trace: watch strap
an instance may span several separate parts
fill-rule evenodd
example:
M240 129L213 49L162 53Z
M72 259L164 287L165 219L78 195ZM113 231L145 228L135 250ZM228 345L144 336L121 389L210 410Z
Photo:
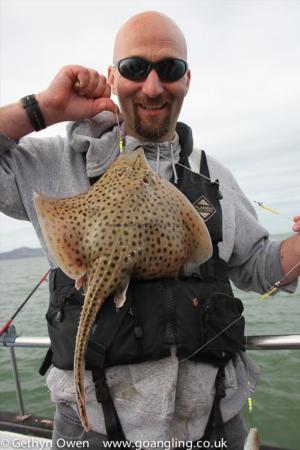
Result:
M39 131L46 128L46 123L42 112L39 106L39 104L34 94L32 94L24 97L20 99L22 105L26 112L30 122L35 131Z

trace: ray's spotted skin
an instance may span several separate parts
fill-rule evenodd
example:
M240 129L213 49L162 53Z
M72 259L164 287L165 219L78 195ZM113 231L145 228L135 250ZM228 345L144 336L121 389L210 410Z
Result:
M125 300L127 287L131 277L142 279L151 279L165 277L177 277L187 263L203 263L212 255L212 245L208 231L201 217L183 194L169 182L159 176L152 170L145 157L143 149L139 147L136 151L129 153L122 153L103 176L86 192L73 197L61 199L49 198L39 194L34 195L35 206L45 241L56 262L67 275L76 280L76 288L85 287L86 293L77 333L74 360L74 373L78 407L81 420L85 431L89 429L84 392L84 358L90 333L99 309L109 295L114 294L117 307L121 307Z

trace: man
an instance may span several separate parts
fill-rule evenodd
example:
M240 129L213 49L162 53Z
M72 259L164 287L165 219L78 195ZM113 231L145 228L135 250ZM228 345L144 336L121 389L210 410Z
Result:
M94 70L76 66L65 66L46 90L36 95L38 104L31 105L25 100L2 108L0 117L1 147L1 210L12 217L31 220L54 268L55 266L42 239L32 199L33 190L50 196L65 197L87 190L94 178L101 176L118 155L119 132L114 114L118 109L110 98L111 91L118 95L123 120L122 125L126 149L130 151L142 144L150 164L158 169L161 176L171 179L179 174L179 188L189 192L198 174L187 175L186 169L180 172L178 162L186 164L193 145L188 127L176 125L183 101L189 89L190 70L186 64L187 54L184 36L173 21L160 13L146 12L130 18L117 34L114 51L114 65L109 68L107 80ZM216 395L218 368L206 360L190 361L188 352L180 362L174 350L178 341L170 339L171 355L165 357L136 360L141 363L118 365L117 350L111 352L112 363L106 370L107 384L126 438L134 442L163 440L167 448L172 438L188 442L207 437L212 441L218 438L215 415L208 434L207 427ZM284 284L292 283L299 276L299 268L291 271L300 259L300 236L296 235L281 243L269 241L267 232L257 222L254 211L228 170L207 156L209 173L212 180L219 179L223 200L216 183L211 183L215 204L208 204L213 213L207 224L214 239L215 261L228 263L230 278L241 288L263 292L286 274ZM104 418L95 396L95 388L90 371L86 375L86 397L88 401L88 414L91 430L84 433L76 411L72 371L59 370L57 362L47 378L52 397L57 404L54 427L53 448L58 448L58 440L89 440L90 448L100 448L107 432L107 421L116 421L114 411L110 409L112 416ZM239 413L248 394L248 380L253 388L257 377L256 369L247 358L240 354L228 360L225 369L225 397L220 401L224 423L222 429L227 442L227 448L239 449L243 447L245 428ZM66 301L70 295L76 295L60 272L56 272L51 281L53 299L48 318L54 352L52 362L58 361L59 346L69 348L67 342L58 337L58 325L66 311L54 307L59 295ZM159 306L166 300L159 296L164 287L175 296L176 290L185 288L199 282L187 277L186 281L151 282L139 298L146 309L146 295L154 294ZM67 139L58 137L45 139L21 138L33 130L66 120L78 121L69 125ZM226 293L231 294L222 273L211 275L212 280L202 286L222 285ZM130 313L134 321L142 320L142 324L135 322L135 332L145 329L146 323L131 308ZM132 296L135 288L140 293L143 288L136 282L128 293ZM300 232L300 215L295 220L294 231ZM63 355L61 369L67 367ZM67 293L56 293L67 288ZM223 211L217 211L219 203Z

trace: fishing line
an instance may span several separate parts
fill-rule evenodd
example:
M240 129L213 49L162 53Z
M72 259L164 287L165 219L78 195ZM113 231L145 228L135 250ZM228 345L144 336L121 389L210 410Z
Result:
M275 293L279 288L282 282L294 269L300 265L300 261L294 265L280 280L274 283L274 284L268 291L261 295L260 299L264 299ZM291 220L293 219L286 215L284 215L276 210L267 206L262 202L254 200L251 200L262 208L269 212L277 215L281 215ZM197 174L203 178L205 182L210 183L212 182L211 178L204 175L199 172L195 172L188 167L180 163L176 163L179 165L193 173ZM239 192L232 188L223 184L221 188L225 188L235 193L244 199L249 199L243 192ZM170 161L171 161L166 155L160 155ZM221 186L220 182L217 180L214 182L220 186Z
M236 323L243 316L241 315L207 342L192 353L187 357L178 361L179 364L184 362L188 360L194 356L202 350L209 344L212 342ZM296 268L300 265L300 261L299 261L278 281L274 283L274 284L268 291L261 295L260 299L266 299L271 295L277 292L283 280ZM249 393L247 400L248 409L250 417L251 424L251 428L255 427L254 426L253 409L253 403L251 393L251 387L247 366L247 385ZM268 212L276 215L280 215L289 219L290 220L294 220L289 216L285 215L265 204L261 201L253 200L251 201L263 209ZM200 172L195 172L188 167L178 162L177 164L182 167L189 171L198 175L207 183L212 183L212 179L204 175ZM234 193L244 199L249 200L247 196L242 192L238 192L237 190L226 185L222 185L222 189L224 188ZM121 139L121 131L117 113L116 113L120 139L120 152L122 152L124 143ZM161 156L169 161L173 164L173 160L162 154L157 157ZM246 337L245 346L245 351L248 348L247 335ZM220 182L216 179L215 183L220 186Z
M280 215L290 220L294 220L290 217L266 205L262 201L250 200L264 210L277 215ZM120 153L124 152L124 138L122 137L122 133L119 119L118 112L116 112L116 117L119 134L119 145ZM214 183L221 187L233 192L244 199L249 200L247 196L243 192L239 192L235 189L223 184L222 187L220 183L217 179ZM193 173L195 173L204 179L204 181L208 183L212 183L212 179L204 175L200 172L195 172L190 168L178 162L177 164ZM166 156L162 154L157 156L161 156L171 162L173 168L173 172L176 173L174 170L174 161ZM177 183L176 176L175 178L175 184Z
M249 368L247 364L246 365L246 371L247 385L247 389L249 393L247 399L247 403L249 415L250 416L251 428L255 427L254 426L253 406L253 403L251 393L251 387L249 373ZM245 339L245 351L249 350L248 349L248 341L247 334L246 332Z
M202 350L209 344L212 342L231 327L241 318L243 318L241 314L238 318L233 321L227 326L208 341L188 356L178 362L181 363L189 359L198 353ZM270 296L272 292L277 292L273 289L276 285L276 290L278 290L280 284L294 269L300 265L300 261L294 265L281 279L274 284L272 288L269 289L269 290L258 299L265 298L266 298ZM252 404L248 404L249 408L252 408ZM246 341L246 349L247 347L247 339ZM250 399L249 402L251 403Z
M300 265L300 261L299 261L278 281L273 284L270 289L260 296L259 299L265 299L277 292L280 287L280 285L285 278L287 278L290 273Z
M242 318L242 315L241 315L233 321L227 326L214 336L192 353L188 356L183 359L179 360L179 363L181 363L189 359L194 356L202 350L209 344L215 340L217 338L231 327Z
M272 213L276 215L280 215L290 220L293 220L293 218L276 210L276 209L272 208L261 201L255 200L250 200L254 203L266 211ZM122 137L122 133L119 119L118 112L115 112L116 116L119 133L119 147L121 154L124 150L124 138ZM239 196L244 199L249 200L249 198L243 192L239 192L235 189L223 184L222 187L220 183L217 179L214 183L221 187L233 192ZM190 168L178 162L177 164L193 173L195 173L204 179L204 181L208 183L212 183L212 179L204 175L200 172L195 172ZM160 157L161 156L169 161L173 166L174 162L171 159L161 153ZM175 182L176 185L176 179Z
M282 282L294 269L300 265L300 260L296 265L291 268L287 274L285 274L283 278L275 283L271 288L260 297L262 299L268 297L277 291L279 287ZM274 209L264 204L263 202L255 200L251 201L256 204L261 208L271 213L282 216L290 220L294 220L289 216L285 215ZM249 200L247 196L243 192L239 192L235 189L228 186L224 184L221 185L217 179L214 183L221 187L233 192L239 196L244 199ZM195 172L190 168L178 162L178 165L203 178L205 183L212 183L211 178L204 175L200 172ZM124 141L122 135L120 124L117 111L116 113L117 123L119 131L120 141L120 151L123 151ZM162 154L159 155L166 159L173 164L172 160L166 156Z
M279 281L275 282L273 286L266 292L259 298L261 299L266 298L275 293L279 288L282 282L294 269L300 265L300 261L294 265ZM269 212L278 215L282 215L290 220L294 220L288 216L283 214L276 210L266 205L262 202L254 200L251 200L265 210ZM180 163L176 163L179 165L193 173L200 176L205 180L203 182L212 183L212 179L204 175L199 172L195 172L188 167ZM243 192L239 192L232 188L226 185L222 185L222 187L235 193L244 199L249 199ZM171 161L166 155L160 155L164 158ZM220 182L217 180L213 182L221 186Z
M288 220L292 220L292 218L291 217L279 212L276 210L266 205L262 202L261 201L251 200L252 202L256 204L261 208L269 212L290 219ZM249 200L249 198L243 192L239 192L235 189L228 186L224 184L220 185L222 184L217 180L215 180L214 183L216 184L223 189L224 188L232 192L233 192L239 196L244 199ZM213 182L210 178L204 175L200 172L195 172L190 168L178 162L177 164L182 167L197 175L198 175L204 179L204 182L211 183ZM171 159L164 155L160 155L166 159L170 162L172 162Z
M44 282L48 275L51 269L49 269L43 276L33 289L11 317L2 327L0 330L0 336L7 330L15 318L19 313L41 284Z
M279 281L275 282L273 286L259 298L266 298L275 293L279 288L282 282L294 269L300 265L300 261L294 265ZM206 343L187 357L179 361L179 363L186 361L205 348L208 344L212 342L219 336L232 326L239 320L241 315ZM204 175L200 172L195 172L191 169L183 164L177 163L179 165L193 173L195 173L204 179L204 182L208 183L212 183L212 179ZM278 215L281 213L267 206L262 202L256 201L252 201L257 204L262 208L271 213ZM237 190L230 187L226 185L222 185L222 189L225 188L228 190L233 192L243 198L248 200L248 197L242 192L238 192ZM248 405L249 411L253 409L252 400L250 396L248 399ZM170 158L164 155L160 155L164 158L171 162ZM219 181L216 180L215 183L221 186ZM291 219L290 217L287 218Z
M119 137L119 143L118 141L120 153L123 153L124 149L124 140L122 134L121 128L120 126L119 115L117 111L116 112L116 117L118 129Z

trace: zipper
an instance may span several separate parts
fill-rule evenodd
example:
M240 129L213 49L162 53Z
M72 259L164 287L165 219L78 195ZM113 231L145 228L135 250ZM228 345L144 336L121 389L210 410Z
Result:
M167 280L162 280L164 291L165 303L164 301L165 306L166 318L166 340L167 344L171 345L176 344L176 312L175 301L174 297L173 292Z

